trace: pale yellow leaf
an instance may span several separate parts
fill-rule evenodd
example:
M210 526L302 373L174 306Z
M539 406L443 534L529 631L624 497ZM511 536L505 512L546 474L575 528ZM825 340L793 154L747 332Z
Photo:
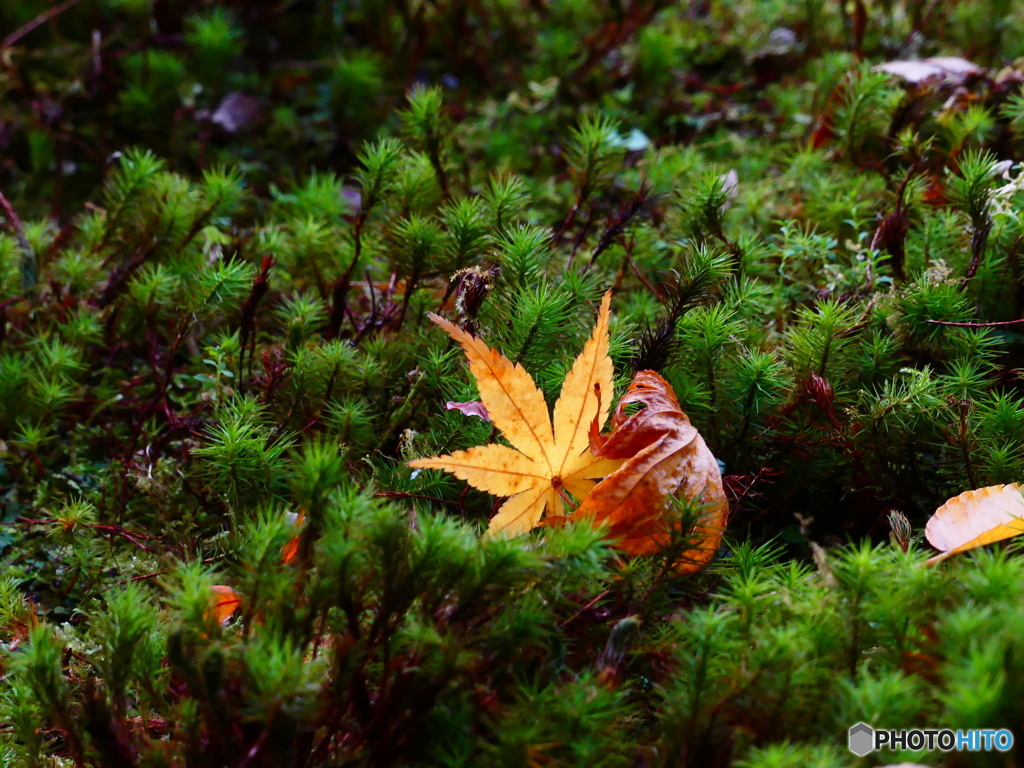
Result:
M932 563L958 553L1024 533L1024 497L1018 484L1008 484L967 491L949 500L937 510L926 525L925 534L929 543L941 552L927 562Z

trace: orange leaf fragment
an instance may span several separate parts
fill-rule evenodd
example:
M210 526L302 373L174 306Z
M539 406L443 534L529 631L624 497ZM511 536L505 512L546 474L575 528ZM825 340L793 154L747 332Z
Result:
M597 481L617 469L622 461L594 456L589 448L588 432L593 421L600 427L608 420L613 382L613 368L609 353L610 291L603 296L596 327L564 381L552 418L542 393L528 373L477 338L435 314L429 317L462 346L479 389L481 405L512 447L495 444L483 445L446 455L408 462L411 468L443 470L492 495L509 497L490 522L487 534L520 535L536 527L545 514L561 515L572 500L586 497Z
M286 564L292 561L298 553L300 536L296 534L282 549L282 563ZM290 521L296 528L300 528L303 524L305 520L305 515L303 511L298 514L289 513Z
M925 533L928 542L941 552L928 560L927 564L938 562L952 555L1024 533L1024 497L1018 484L993 486L967 491L949 500L939 508L926 524Z
M241 602L241 597L237 592L228 586L220 585L214 585L210 588L215 595L210 608L209 617L222 625L226 624L228 620L240 606Z
M629 554L652 554L665 548L671 541L671 523L667 517L670 497L680 493L686 498L700 502L704 508L692 531L696 544L680 556L675 565L679 574L693 573L709 563L719 547L728 516L728 507L718 463L700 435L683 412L668 382L654 371L640 371L614 411L611 433L601 436L595 424L591 432L591 443L597 456L624 461L619 468L598 484L582 502L570 519L587 519L608 525L608 536L619 539L618 547ZM632 404L644 405L643 409L630 415L625 410Z

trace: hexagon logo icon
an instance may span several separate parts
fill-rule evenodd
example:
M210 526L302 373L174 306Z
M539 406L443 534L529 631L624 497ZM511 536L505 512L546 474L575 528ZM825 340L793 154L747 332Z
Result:
M861 721L850 728L848 732L848 747L851 752L860 757L862 757L873 751L874 737L873 739L874 729Z

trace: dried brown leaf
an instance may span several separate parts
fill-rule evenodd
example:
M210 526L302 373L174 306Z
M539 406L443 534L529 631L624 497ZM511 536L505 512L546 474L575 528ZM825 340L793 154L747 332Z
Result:
M668 382L654 371L640 371L635 377L629 389L620 401L613 417L611 433L604 437L592 428L591 440L597 456L624 461L622 465L593 489L572 516L574 520L588 519L608 526L608 536L618 539L618 547L629 554L652 554L665 548L671 542L670 499L677 494L700 503L704 508L691 533L698 543L678 559L676 569L682 574L696 572L711 560L720 543L729 510L717 461L682 410ZM630 416L625 412L630 404L641 404L644 408Z

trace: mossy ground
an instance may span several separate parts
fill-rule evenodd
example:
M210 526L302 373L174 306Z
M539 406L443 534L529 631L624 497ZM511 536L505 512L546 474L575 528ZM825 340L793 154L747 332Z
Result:
M1024 362L1020 159L1024 145L1024 12L1009 2L520 2L198 2L17 0L0 6L0 493L3 759L12 765L193 766L867 766L902 760L948 765L1013 765L1013 753L850 755L844 745L849 725L1024 729L1024 563L1012 542L926 569L922 525L942 500L971 487L1019 481L1024 473ZM424 316L439 310L527 367L552 403L606 289L613 288L612 352L620 389L638 368L658 368L723 466L732 512L726 544L706 573L679 579L664 556L625 559L586 526L537 532L514 542L479 540L495 500L437 472L411 472L405 461L488 442L492 426L444 406L476 398L463 358ZM877 69L887 61L935 56L963 56L974 65L917 82ZM209 611L213 584L233 587L242 604L226 627Z

